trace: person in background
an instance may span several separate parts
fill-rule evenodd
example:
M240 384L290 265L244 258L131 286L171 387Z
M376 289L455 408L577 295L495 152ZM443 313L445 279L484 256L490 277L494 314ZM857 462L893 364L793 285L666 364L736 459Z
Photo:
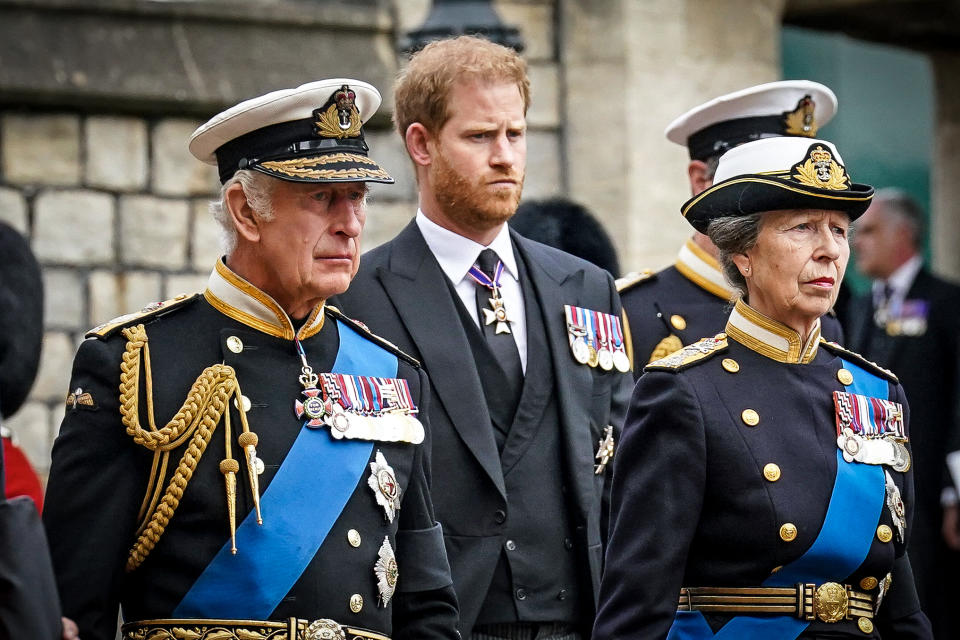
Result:
M17 231L5 223L0 223L0 297L0 436L5 457L6 498L26 495L32 499L38 511L42 510L43 492L39 478L22 449L18 446L14 433L3 423L17 412L25 401L36 377L40 359L43 330L43 281L40 267L26 239Z
M682 205L684 218L718 247L723 273L739 295L724 330L647 365L635 388L614 467L610 533L594 640L801 639L862 639L930 640L930 624L919 607L907 556L914 500L910 447L911 421L904 391L893 374L840 346L820 340L822 317L833 305L848 262L850 223L866 210L874 190L854 182L835 147L825 140L778 137L745 143L721 156L713 186Z
M960 479L960 464L956 476L951 476L945 461L960 454L960 286L933 275L924 264L922 249L926 234L923 210L915 200L898 189L881 189L856 227L852 239L858 270L873 280L870 292L851 301L847 313L849 345L870 359L892 370L902 383L911 407L913 448L916 464L915 477L916 505L910 553L920 599L938 637L946 638L954 636L953 606L960 594L955 576L960 567L960 525L958 521L957 483Z
M619 276L620 268L616 250L611 239L595 216L584 206L564 198L557 197L544 200L529 200L522 202L509 222L510 228L526 238L554 247L588 261L607 271L615 278Z
M617 284L621 297L632 350L635 377L639 377L644 365L701 338L712 335L721 330L729 313L733 292L721 273L716 248L705 234L695 231L681 248L675 264L655 273L649 270L631 273L618 280ZM827 124L837 110L837 99L829 87L803 79L762 84L721 96L691 109L674 120L664 131L668 140L687 148L690 158L686 171L691 193L694 197L712 185L720 155L744 142L777 136L815 137L819 128ZM824 338L842 343L842 329L830 311L823 321Z
M611 274L579 258L521 237L507 226L520 201L526 161L526 114L530 92L525 63L514 51L472 36L433 42L413 56L396 83L394 119L416 171L420 205L415 219L392 240L364 255L354 286L337 300L343 309L423 362L436 397L427 412L433 431L433 483L437 517L442 526L461 609L461 633L472 640L576 640L589 636L602 562L604 487L629 391L630 378L619 325L620 306Z
M8 224L0 223L0 362L0 503L0 640L27 638L42 640L76 640L77 628L71 619L62 618L45 534L39 518L43 496L40 480L24 453L14 441L15 435L3 423L20 409L34 382L39 364L43 331L43 283L40 267L25 238Z

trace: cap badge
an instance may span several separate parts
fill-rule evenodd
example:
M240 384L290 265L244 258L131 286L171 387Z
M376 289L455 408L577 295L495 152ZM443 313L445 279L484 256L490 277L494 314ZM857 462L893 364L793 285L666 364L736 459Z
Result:
M818 130L818 126L815 119L815 103L811 96L805 95L798 103L796 107L793 111L783 113L784 132L786 135L810 137L815 137Z
M795 172L792 177L800 183L812 187L833 190L845 190L850 188L850 181L843 166L839 164L834 160L830 151L821 145L812 145L808 151L806 159L792 168Z
M355 92L350 89L348 85L342 85L341 89L334 93L327 106L314 111L316 134L322 137L340 139L350 137L357 137L360 133L362 124L359 113L355 105Z

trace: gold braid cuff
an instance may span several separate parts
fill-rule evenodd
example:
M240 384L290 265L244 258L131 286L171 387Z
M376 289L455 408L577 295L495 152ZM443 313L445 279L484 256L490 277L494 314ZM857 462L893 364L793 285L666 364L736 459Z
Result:
M224 413L228 411L230 397L239 393L235 371L230 366L219 364L205 368L193 384L183 405L170 422L158 430L154 420L152 382L147 334L143 324L123 329L127 342L120 366L119 404L122 422L134 442L154 452L155 458L141 512L141 519L137 540L129 553L126 566L128 572L133 571L143 562L158 542L178 506L187 485ZM159 490L164 480L168 453L189 439L189 443L163 495L159 498ZM140 423L139 393L142 352L148 424L147 430ZM161 471L157 473L157 456L162 458ZM241 420L245 421L245 414L241 411Z

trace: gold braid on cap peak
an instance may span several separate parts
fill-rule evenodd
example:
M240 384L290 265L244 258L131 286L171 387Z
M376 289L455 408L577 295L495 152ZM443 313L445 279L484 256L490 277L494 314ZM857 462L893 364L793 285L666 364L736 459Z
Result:
M119 405L122 422L134 442L155 453L145 496L139 512L138 538L128 555L126 571L133 571L143 562L156 545L177 508L185 490L220 420L224 418L227 443L227 456L230 457L229 401L232 396L242 398L234 368L219 363L204 369L193 384L183 405L170 422L158 430L154 420L152 378L147 334L143 324L122 329L127 342L120 366ZM162 497L160 493L165 478L170 452L189 440L188 445ZM141 360L143 365L147 410L148 430L140 425L139 391ZM226 477L228 510L231 515L230 530L235 531L235 489L231 491L230 479ZM244 433L250 432L242 406L239 411ZM259 495L253 495L258 507Z

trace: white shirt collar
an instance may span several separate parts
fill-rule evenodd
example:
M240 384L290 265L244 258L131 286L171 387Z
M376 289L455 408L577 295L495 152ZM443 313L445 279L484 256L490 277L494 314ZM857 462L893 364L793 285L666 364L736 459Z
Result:
M503 263L506 272L515 280L519 280L517 263L510 238L508 227L505 223L497 236L487 247L447 229L442 227L431 220L418 208L416 222L429 248L434 255L445 274L455 285L463 280L483 249L488 248L492 249Z
M914 255L899 267L885 280L877 280L872 284L875 300L882 295L883 288L885 283L889 284L892 288L892 292L891 296L899 299L905 298L917 275L922 267L923 261L921 255Z

